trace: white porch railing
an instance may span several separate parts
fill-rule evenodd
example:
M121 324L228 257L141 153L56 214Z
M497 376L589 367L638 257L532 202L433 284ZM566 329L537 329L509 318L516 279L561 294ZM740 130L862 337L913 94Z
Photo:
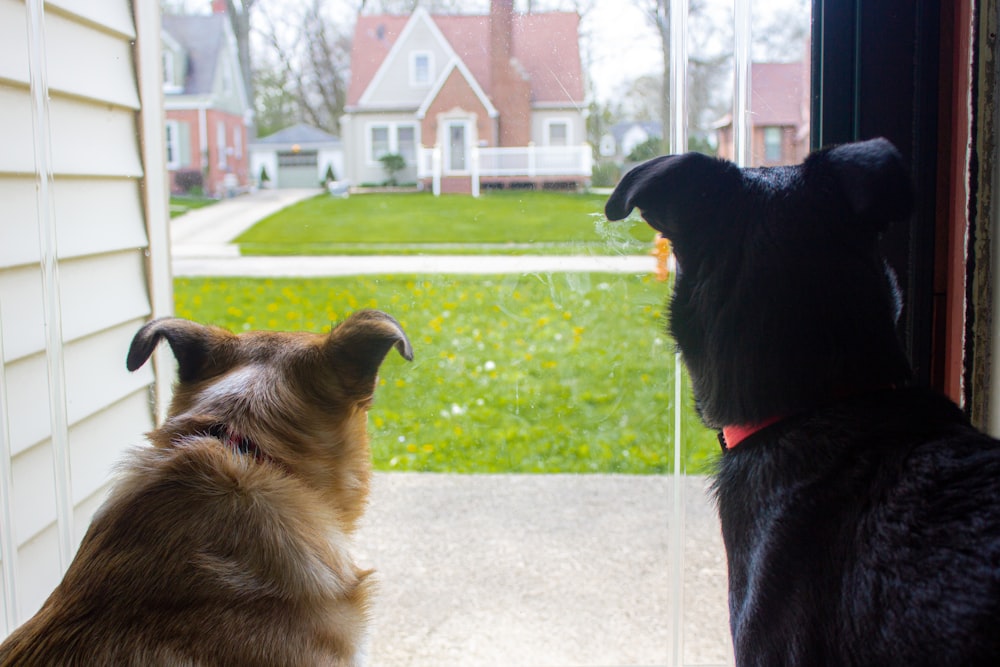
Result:
M592 148L587 144L576 146L538 146L530 145L521 147L472 147L469 152L467 169L460 171L448 171L444 169L444 163L441 147L426 148L418 146L417 161L417 175L419 179L432 178L435 194L439 193L441 176L471 176L473 180L473 194L478 194L480 179L494 177L535 179L557 177L574 178L589 178L592 172Z

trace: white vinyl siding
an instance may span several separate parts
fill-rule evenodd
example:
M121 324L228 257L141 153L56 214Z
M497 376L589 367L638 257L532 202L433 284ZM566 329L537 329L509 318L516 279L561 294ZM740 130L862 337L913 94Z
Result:
M154 423L150 389L154 377L152 364L131 375L123 363L131 338L144 321L169 309L169 284L166 257L165 130L158 111L162 62L159 52L159 18L156 6L125 0L0 1L0 175L0 200L5 204L0 223L0 511L0 637L33 614L55 586L108 488L112 466L128 447L140 444ZM40 20L42 40L31 39L29 26ZM148 76L138 77L137 57ZM145 111L139 99L151 99Z

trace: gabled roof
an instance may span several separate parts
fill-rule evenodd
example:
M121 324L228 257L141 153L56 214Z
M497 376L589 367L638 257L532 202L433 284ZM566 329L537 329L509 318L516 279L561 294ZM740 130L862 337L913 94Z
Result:
M179 94L190 95L211 94L220 54L225 44L226 16L221 14L186 16L166 15L162 16L162 28L184 49L188 60L183 89Z
M304 123L285 128L265 137L259 138L253 141L252 145L290 145L297 144L301 145L328 144L339 145L341 142L339 138L320 129Z
M516 14L513 19L511 54L528 77L531 88L531 96L533 104L582 104L585 97L578 39L579 16L575 13L551 12L550 13ZM358 16L352 45L351 66L352 75L346 105L356 107L411 17L392 15ZM489 15L429 15L430 19L486 95L492 96L492 79L490 61Z

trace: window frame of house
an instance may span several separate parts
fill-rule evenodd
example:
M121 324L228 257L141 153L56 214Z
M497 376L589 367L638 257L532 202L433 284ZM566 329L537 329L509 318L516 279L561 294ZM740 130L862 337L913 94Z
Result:
M168 170L177 170L181 165L180 125L179 121L168 119L164 122L165 132L165 152L166 166Z
M432 51L426 50L416 50L409 53L409 84L414 87L423 87L432 85L433 81L434 61L434 55ZM425 66L422 70L418 63L422 58L425 62Z
M780 126L765 126L762 132L764 160L768 163L776 163L783 160L783 128Z
M373 121L366 124L365 133L365 152L367 165L371 167L380 165L379 158L386 154L400 154L400 129L412 129L413 135L413 155L409 157L403 155L407 160L407 166L415 165L417 157L417 147L420 141L420 130L419 123L412 121ZM386 133L386 142L387 150L380 154L376 155L375 144L373 137L374 130L384 129Z
M242 159L243 155L242 127L238 125L233 128L233 149L235 158Z
M217 167L225 170L228 166L226 125L224 120L216 120L216 137Z
M564 147L572 145L571 138L573 127L572 119L568 117L555 117L551 118L547 118L544 123L544 137L546 146L553 146ZM553 128L561 125L565 129L564 143L554 143L552 134Z

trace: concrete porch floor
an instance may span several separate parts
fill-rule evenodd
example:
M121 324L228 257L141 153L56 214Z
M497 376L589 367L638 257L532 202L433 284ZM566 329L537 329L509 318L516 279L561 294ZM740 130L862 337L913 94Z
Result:
M668 665L671 653L670 589L667 557L672 480L667 477L610 475L462 475L383 473L375 475L369 510L357 537L355 551L359 565L376 569L379 592L373 611L371 664L381 667L552 667ZM683 660L684 665L731 665L733 661L728 629L725 558L718 523L704 476L685 479L685 517Z

